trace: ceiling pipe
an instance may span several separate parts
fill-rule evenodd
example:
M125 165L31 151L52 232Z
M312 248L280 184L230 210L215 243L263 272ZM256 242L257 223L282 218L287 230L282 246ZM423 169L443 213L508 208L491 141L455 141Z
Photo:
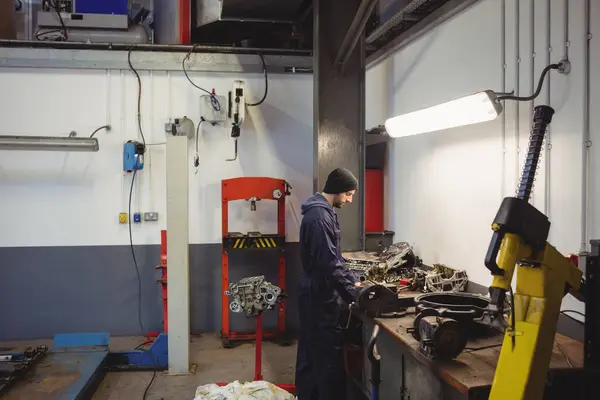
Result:
M334 62L334 65L341 65L343 70L346 63L350 57L359 39L374 8L377 3L377 0L362 0L362 1L352 22L341 45Z
M220 22L238 22L243 23L245 22L250 23L285 24L293 24L294 22L293 21L285 20L272 19L256 18L222 18L217 21Z
M304 50L284 49L254 48L250 47L246 48L238 47L199 45L171 45L149 44L98 43L84 43L70 42L48 41L8 40L0 40L0 47L19 47L64 49L79 50L104 50L127 51L131 50L138 51L161 52L188 52L192 50L199 53L242 54L283 55L306 56L312 56L312 52Z

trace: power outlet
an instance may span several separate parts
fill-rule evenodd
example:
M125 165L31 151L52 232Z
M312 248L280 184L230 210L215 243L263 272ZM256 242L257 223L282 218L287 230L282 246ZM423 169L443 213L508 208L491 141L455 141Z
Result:
M126 224L128 221L128 214L126 213L120 213L119 216L119 223L122 224Z
M144 221L157 221L158 219L158 212L145 212L144 215Z
M142 219L142 217L141 213L134 213L134 223L140 223Z

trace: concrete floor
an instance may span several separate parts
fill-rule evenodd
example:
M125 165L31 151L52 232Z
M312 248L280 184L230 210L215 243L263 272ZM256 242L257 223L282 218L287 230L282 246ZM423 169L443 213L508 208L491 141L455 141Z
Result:
M190 357L192 363L196 365L195 375L183 376L167 376L162 372L157 372L156 377L147 395L146 400L194 399L196 387L204 384L220 382L249 381L254 378L254 356L255 348L253 343L244 343L232 349L223 349L219 338L213 334L192 337ZM112 372L107 374L94 396L92 400L141 399L146 388L152 377L153 372L132 372L116 373ZM284 347L264 341L262 355L262 371L264 380L274 383L294 383L296 345ZM117 351L133 349L145 339L141 337L111 337L110 348ZM22 342L2 342L0 346L13 348L15 352L30 346L45 344L51 347L52 339Z

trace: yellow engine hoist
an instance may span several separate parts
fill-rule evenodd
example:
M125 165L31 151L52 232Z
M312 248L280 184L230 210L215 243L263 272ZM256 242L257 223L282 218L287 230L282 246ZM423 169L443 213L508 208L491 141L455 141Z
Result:
M503 314L507 290L512 293L511 284L516 265L516 289L512 298L511 316L506 330L489 398L493 400L539 400L543 396L553 348L562 299L569 291L576 292L580 289L582 271L572 263L547 241L550 225L548 218L531 204L529 200L546 130L552 119L554 111L551 107L544 105L535 107L528 150L518 190L517 196L504 198L492 225L493 235L484 263L494 276L490 291L491 300L490 315L497 322L504 323Z

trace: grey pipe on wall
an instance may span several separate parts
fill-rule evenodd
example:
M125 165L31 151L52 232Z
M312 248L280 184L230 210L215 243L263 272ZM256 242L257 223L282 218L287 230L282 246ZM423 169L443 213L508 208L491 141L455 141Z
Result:
M142 25L131 25L127 31L117 30L83 29L68 29L69 41L88 43L116 43L139 44L147 44L149 41L148 33Z
M552 155L550 151L552 146L551 141L551 135L552 125L549 125L547 130L546 137L545 156L546 154L545 165L545 185L544 208L544 212L550 219L550 197L551 181L550 177L551 165L550 159ZM551 54L552 50L551 39L551 0L547 0L547 25L546 36L547 42L546 65L551 65ZM547 92L546 93L546 104L551 105L551 78L552 74L548 74L546 77Z
M506 60L506 0L502 0L501 9L501 55L502 71L501 82L502 90L505 94L507 92L506 81L506 71L507 67ZM502 161L501 184L501 199L506 196L505 180L506 176L506 155L507 151L506 146L506 112L503 112L501 121L502 141ZM506 101L503 101L503 106L505 110Z
M564 54L563 59L568 60L569 54L570 41L569 36L569 0L564 0L564 27L565 25L564 32Z
M582 148L582 180L581 203L581 239L580 252L587 252L588 233L587 229L589 188L589 177L590 173L589 168L590 149L591 145L590 136L590 91L589 87L590 83L590 43L591 37L590 22L590 0L585 0L584 5L585 9L584 40L585 45L584 50L584 60L583 111ZM569 46L566 46L567 51Z
M515 50L516 54L515 65L515 95L520 97L520 64L521 60L520 55L520 0L515 0ZM516 178L515 183L515 190L516 190L519 182L520 172L519 168L520 148L520 137L519 133L520 129L520 104L518 101L514 101L515 111L515 143L516 147L515 166L515 174Z
M535 0L530 0L530 38L531 50L530 81L530 93L534 93L536 87L535 80L535 56L536 58L535 48ZM535 99L531 100L531 105L529 115L529 121L533 121L533 114L535 103ZM535 194L535 190L532 190L531 195L531 203L534 204Z

